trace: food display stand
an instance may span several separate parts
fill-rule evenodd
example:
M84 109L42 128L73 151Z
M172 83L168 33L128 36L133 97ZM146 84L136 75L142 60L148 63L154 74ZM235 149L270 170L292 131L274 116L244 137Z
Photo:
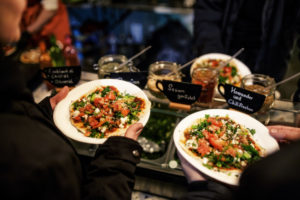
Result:
M182 107L175 106L166 98L158 98L154 96L146 89L144 90L152 104L150 118L148 122L140 136L141 137L155 141L155 144L159 146L159 150L151 150L143 153L141 161L137 166L136 175L136 181L134 190L152 194L170 199L177 198L185 193L187 188L187 183L180 165L180 162L176 154L176 149L172 137L173 132L177 124L182 119L192 113L202 110L207 109L199 106L193 105L188 109L182 109ZM300 109L297 109L300 105L299 103L295 103L287 100L275 100L275 103L269 112L263 115L252 115L265 125L286 125L296 127L300 127ZM80 142L71 141L79 154L88 159L94 155L97 145L78 143ZM40 86L35 89L33 93L35 101L38 102L46 96L51 94L43 82ZM82 71L79 84L98 79L97 73ZM224 98L219 97L214 97L213 108L219 108L228 109L228 106ZM154 145L150 143L147 147ZM141 144L142 146L148 144Z

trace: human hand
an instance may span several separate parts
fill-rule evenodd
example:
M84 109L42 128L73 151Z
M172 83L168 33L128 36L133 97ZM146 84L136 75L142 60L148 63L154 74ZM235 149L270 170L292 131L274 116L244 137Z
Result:
M56 95L50 98L50 103L53 110L54 110L56 106L60 101L66 97L69 91L69 87L68 86L64 86Z
M137 139L141 132L143 128L143 124L141 123L136 123L131 125L130 125L128 129L127 129L125 133L125 137L135 140L137 140Z
M273 126L267 126L268 130L269 128L270 135L274 137L277 141L281 142L288 141L294 141L300 139L300 128L296 127L285 126L279 125L275 125Z
M177 150L177 154L180 160L182 168L188 183L194 182L197 181L205 181L206 179L202 173L190 164L187 161Z

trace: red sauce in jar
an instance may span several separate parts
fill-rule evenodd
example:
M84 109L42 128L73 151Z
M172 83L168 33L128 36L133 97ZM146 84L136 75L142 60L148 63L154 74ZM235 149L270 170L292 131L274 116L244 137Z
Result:
M210 68L197 68L193 71L192 76L192 83L202 85L202 88L200 96L198 99L198 102L203 103L211 103L214 95L215 87L217 83L218 79L218 75L217 70Z

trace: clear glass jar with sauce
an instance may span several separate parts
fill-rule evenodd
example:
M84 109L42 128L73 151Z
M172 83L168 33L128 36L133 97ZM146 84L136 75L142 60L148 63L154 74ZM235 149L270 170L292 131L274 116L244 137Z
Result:
M179 65L174 62L164 61L158 61L154 63L152 63L149 67L149 73L148 78L147 87L153 95L160 98L164 98L166 96L160 92L156 86L156 81L159 80L168 80L181 82L181 73L178 71Z
M209 67L202 67L198 68L195 68L192 72L192 83L202 85L201 93L199 98L198 99L198 104L200 104L203 106L210 106L210 104L213 100L213 99L215 92L215 88L218 82L218 79L219 73L216 69Z
M266 97L262 107L257 113L265 113L273 106L275 99L275 92L276 88L275 85L275 80L272 78L266 75L262 74L250 74L243 77L241 87L248 90L267 96Z
M117 54L115 55L106 55L102 57L98 60L98 76L99 78L103 78L111 73L126 72L135 71L133 70L137 69L132 66L132 61L127 64L121 67L119 67L120 65L128 60L126 56Z

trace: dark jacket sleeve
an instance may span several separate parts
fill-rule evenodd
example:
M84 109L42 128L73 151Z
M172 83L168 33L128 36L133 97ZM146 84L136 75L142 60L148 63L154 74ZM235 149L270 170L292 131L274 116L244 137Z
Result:
M83 194L84 195L83 199L123 199L121 200L131 199L131 195L133 188L135 179L134 172L135 174L136 164L140 161L140 157L142 149L139 144L135 141L124 137L115 136L110 138L102 145L100 145L95 157L95 158L91 163L87 173L87 178L85 182Z
M50 101L51 96L44 98L38 105L39 108L47 119L53 122L53 110L51 106Z
M300 141L281 147L281 150L265 158L250 166L244 172L241 177L240 185L237 191L237 195L236 199L250 200L254 199L259 200L261 199L266 200L300 199L299 187L300 183L300 175L299 171L300 167Z
M198 182L193 182L189 184L187 194L179 200L228 200L232 199L232 189L231 189L220 183L219 183L212 181L196 181Z
M222 35L221 31L221 27L225 5L226 1L220 0L197 0L194 11L194 39L196 52L198 56L202 54L214 52L220 52L220 53L224 52L224 48L221 37Z

